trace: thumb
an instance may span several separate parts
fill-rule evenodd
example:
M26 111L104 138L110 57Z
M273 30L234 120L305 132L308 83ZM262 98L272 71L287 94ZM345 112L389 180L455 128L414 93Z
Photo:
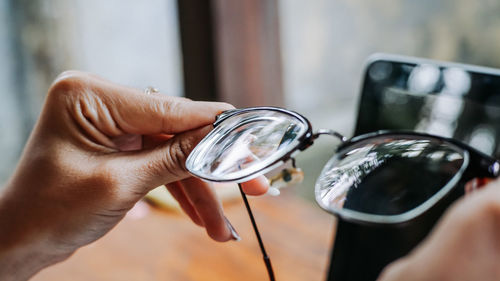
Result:
M185 166L185 162L188 156L194 148L213 127L211 124L203 127L178 134L168 140L163 144L151 149L134 152L129 152L120 157L121 163L125 163L126 170L124 170L128 175L127 177L133 176L138 179L145 192L158 186L184 179L190 176Z

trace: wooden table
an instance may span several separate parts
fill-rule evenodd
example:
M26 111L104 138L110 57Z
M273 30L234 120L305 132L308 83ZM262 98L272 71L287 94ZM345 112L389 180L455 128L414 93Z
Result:
M226 214L242 238L240 242L217 243L209 239L202 229L190 222L185 215L149 207L147 214L139 218L128 216L113 230L97 242L81 249L68 260L44 270L34 277L32 281L51 281L64 280L81 281L104 280L108 281L157 280L192 280L201 281L268 280L261 254L246 211L241 199L225 205ZM334 218L312 203L302 200L287 191L277 197L268 196L249 198L257 222L273 264L277 280L294 280L307 281L325 280L334 223Z

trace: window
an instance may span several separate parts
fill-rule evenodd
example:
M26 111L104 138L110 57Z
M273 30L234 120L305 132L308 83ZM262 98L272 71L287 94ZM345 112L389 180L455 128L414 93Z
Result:
M155 0L145 3L132 0L111 0L107 1L91 0L52 0L18 1L13 0L0 2L0 62L0 85L3 89L0 93L0 154L4 156L0 162L0 187L12 172L26 140L38 116L42 101L50 84L57 75L64 70L75 69L96 73L112 81L137 88L142 88L152 85L161 89L163 93L179 96L183 95L180 46L177 18L177 2L173 0Z

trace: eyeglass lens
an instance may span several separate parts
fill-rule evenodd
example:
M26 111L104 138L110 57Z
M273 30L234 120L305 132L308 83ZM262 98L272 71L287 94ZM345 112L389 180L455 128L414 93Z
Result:
M231 117L219 124L212 133L212 137L204 143L200 143L187 163L189 170L202 177L219 181L227 181L241 178L259 171L268 166L295 147L300 136L304 134L308 126L295 117L280 112L265 110L256 110L250 112Z
M348 209L363 213L377 215L398 215L414 209L429 199L438 192L454 177L464 164L464 157L463 150L447 142L436 139L420 138L413 136L407 136L393 135L370 138L345 148L337 153L326 165L316 183L317 198L323 206L336 209Z

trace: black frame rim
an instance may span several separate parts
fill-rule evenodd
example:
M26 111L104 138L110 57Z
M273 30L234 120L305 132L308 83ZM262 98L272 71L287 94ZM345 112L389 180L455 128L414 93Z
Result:
M461 149L464 153L464 163L460 169L445 186L442 187L439 191L417 207L398 215L373 215L346 209L331 208L322 204L318 197L315 186L315 195L316 203L324 210L346 221L362 224L377 225L392 225L410 222L428 211L455 188L456 188L467 172L470 168L471 158L478 158L487 163L489 168L494 167L494 170L482 171L482 175L477 176L498 177L498 161L491 157L455 139L418 132L405 130L382 130L374 132L360 135L352 138L342 143L336 150L334 156L339 151L357 143L377 137L384 136L400 136L405 135L438 140L442 142L447 142Z
M382 215L370 214L347 209L333 208L322 203L320 199L315 185L315 201L325 211L339 217L343 220L360 224L377 225L391 225L407 223L417 218L429 210L459 184L470 163L470 152L465 144L457 145L453 142L449 142L447 138L423 133L408 131L397 131L383 130L356 136L343 143L337 148L333 157L340 151L358 143L373 138L387 136L413 136L447 142L460 148L463 152L464 161L458 172L437 192L423 203L412 209L397 215Z

